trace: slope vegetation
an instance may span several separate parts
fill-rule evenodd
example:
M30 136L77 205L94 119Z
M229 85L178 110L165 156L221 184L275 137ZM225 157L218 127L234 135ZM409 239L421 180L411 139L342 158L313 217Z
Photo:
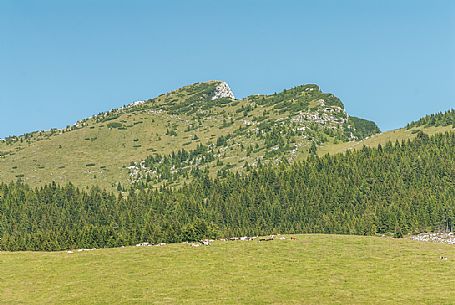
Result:
M455 110L452 109L445 112L427 115L416 121L409 123L405 128L389 131L371 136L367 136L363 139L358 141L353 141L336 144L329 143L321 145L318 152L321 155L326 153L333 154L339 153L348 150L356 150L360 149L364 146L373 147L386 144L388 142L393 142L414 139L420 131L424 131L427 135L433 135L438 133L451 132L455 131Z
M218 80L190 85L150 100L138 102L82 120L62 130L41 131L19 136L9 137L0 143L0 181L8 182L20 179L33 186L43 185L52 181L63 183L70 181L79 186L97 185L108 189L127 187L131 184L144 184L158 186L164 183L175 184L200 171L209 171L211 176L224 175L226 171L241 170L247 166L256 166L261 162L269 163L286 162L306 158L311 144L338 143L359 140L379 132L377 126L372 122L348 116L340 100L333 95L324 93L315 85L303 85L273 95L255 95L239 100L234 99L228 85Z
M72 248L110 247L135 244L146 241L152 243L191 241L207 238L270 234L274 232L289 233L333 233L371 235L378 233L392 233L398 236L409 233L443 230L452 230L455 217L455 133L439 134L431 137L420 132L414 141L386 145L375 149L365 147L355 152L322 157L312 156L305 162L276 166L260 166L258 170L252 169L244 175L230 173L221 179L213 179L202 173L184 187L176 189L171 188L130 190L127 196L110 194L96 188L84 192L71 185L60 187L54 184L38 189L32 189L20 183L0 186L0 250L58 250Z

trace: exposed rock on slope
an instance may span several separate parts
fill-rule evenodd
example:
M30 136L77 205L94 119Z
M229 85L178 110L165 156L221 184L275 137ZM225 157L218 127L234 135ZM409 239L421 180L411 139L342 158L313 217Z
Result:
M235 97L232 91L226 82L220 82L215 88L215 90L211 99L214 100L222 98L228 98L235 99Z

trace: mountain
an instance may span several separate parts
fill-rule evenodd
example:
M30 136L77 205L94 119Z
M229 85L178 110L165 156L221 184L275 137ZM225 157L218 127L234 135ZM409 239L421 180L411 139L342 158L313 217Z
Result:
M238 100L225 82L210 81L187 86L149 100L139 101L90 117L64 129L36 132L6 139L0 143L0 183L0 203L0 250L58 250L76 248L114 247L144 242L165 243L279 233L326 233L367 235L390 234L400 237L404 234L452 229L455 216L453 187L455 134L452 122L453 111L425 117L401 129L381 133L374 122L350 116L339 99L332 94L322 92L317 85L308 84L270 95L254 95Z
M246 172L260 164L286 163L306 159L310 153L335 153L366 145L373 140L372 145L382 141L380 131L374 122L350 116L345 110L343 104L335 95L322 92L317 85L307 84L269 95L254 95L241 99L236 99L228 84L222 81L209 81L190 85L145 101L139 101L81 120L66 128L35 132L19 136L8 137L0 142L0 181L8 182L19 179L33 186L43 185L53 181L62 184L70 181L79 187L95 185L109 189L125 189L132 185L159 186L163 184L178 185L183 181L207 171L212 177L225 176L228 171ZM413 130L399 130L399 138L414 138Z

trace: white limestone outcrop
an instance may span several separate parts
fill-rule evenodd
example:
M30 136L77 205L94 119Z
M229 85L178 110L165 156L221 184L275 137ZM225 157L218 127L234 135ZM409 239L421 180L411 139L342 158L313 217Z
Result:
M220 82L216 87L212 97L211 99L214 100L222 98L228 98L235 99L235 97L232 91L226 82Z

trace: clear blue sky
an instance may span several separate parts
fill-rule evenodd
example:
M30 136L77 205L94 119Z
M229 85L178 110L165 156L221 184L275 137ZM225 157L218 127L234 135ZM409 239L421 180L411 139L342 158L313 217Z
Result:
M376 121L383 130L397 128L423 115L455 107L455 1L390 1L267 1L263 0L213 1L112 1L46 1L0 0L0 137L36 130L63 127L80 119L140 99L150 98L190 83L214 79L226 80L238 98L257 93L270 93L305 83L318 83L324 91L333 93L341 98L349 113Z

